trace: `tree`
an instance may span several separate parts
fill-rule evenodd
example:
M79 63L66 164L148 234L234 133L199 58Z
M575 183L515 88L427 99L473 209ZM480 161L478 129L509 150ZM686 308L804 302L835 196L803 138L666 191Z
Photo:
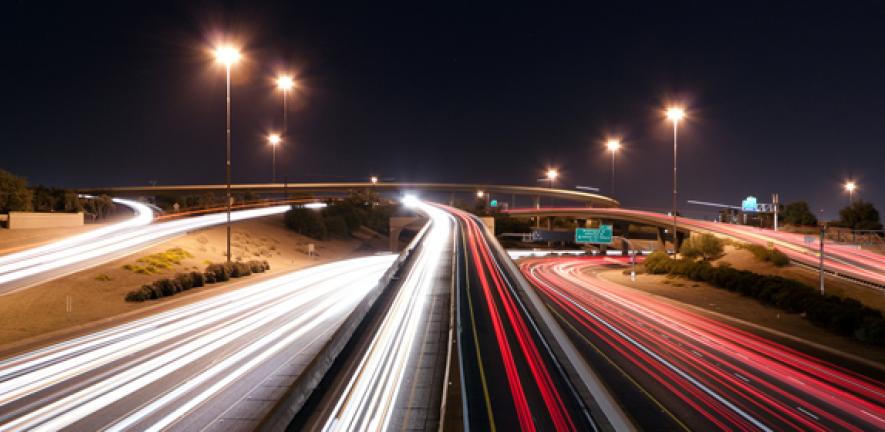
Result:
M693 259L700 257L703 261L711 261L722 257L724 253L724 245L722 240L711 234L700 234L702 235L692 236L684 241L680 249L680 253L685 257Z
M849 206L844 208L839 212L840 218L839 225L856 230L880 230L884 227L881 222L879 213L871 203L859 200L854 202Z
M23 178L14 175L7 171L0 169L0 213L7 213L10 211L30 211L32 208L32 193L27 187L27 181Z
M786 205L783 212L783 219L784 223L799 226L816 226L818 222L806 201L797 201Z

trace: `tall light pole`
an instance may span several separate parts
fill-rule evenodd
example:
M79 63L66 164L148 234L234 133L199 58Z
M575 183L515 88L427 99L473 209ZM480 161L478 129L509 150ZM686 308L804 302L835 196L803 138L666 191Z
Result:
M620 141L616 139L609 139L606 144L607 148L611 153L612 158L611 177L611 194L614 195L615 191L615 155L621 147Z
M845 190L848 192L849 196L849 205L853 205L853 193L856 188L857 188L857 184L853 181L847 181L844 186Z
M680 107L675 106L667 108L666 115L673 124L673 182L672 205L673 230L672 237L674 251L674 255L678 253L677 216L677 151L678 147L677 134L679 121L683 119L685 114L684 109Z
M282 93L283 116L282 123L282 137L288 138L287 131L288 122L287 119L287 100L289 91L295 87L295 83L291 76L287 75L279 75L276 80L277 87Z
M276 149L282 140L280 134L273 133L268 136L268 142L272 147L272 183L276 183L275 170L276 165L275 158Z
M549 181L550 189L553 189L555 181L559 174L557 170L553 168L549 168L546 173L546 176ZM548 220L548 230L552 230L552 216ZM548 242L548 246L552 244L552 242Z
M227 254L227 261L231 262L231 225L230 221L231 209L231 105L231 66L240 60L241 54L237 49L230 46L221 46L215 49L216 60L224 65L226 70L226 144L227 156L226 160L227 202L227 218L226 222L227 240L226 250Z

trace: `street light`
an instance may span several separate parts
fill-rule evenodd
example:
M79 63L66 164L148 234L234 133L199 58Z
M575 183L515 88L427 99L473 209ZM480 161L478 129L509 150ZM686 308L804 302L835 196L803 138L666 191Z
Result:
M477 198L482 199L484 196L484 192L482 190L478 190L476 193Z
M231 209L231 105L231 66L236 63L241 59L241 54L238 49L228 45L216 47L214 52L216 60L225 66L226 72L226 148L227 152L226 169L226 173L227 187L226 191L227 199L227 218L226 222L227 240L227 261L231 262L231 225L230 221Z
M684 118L685 112L682 107L672 106L666 110L666 115L669 120L673 122L673 180L672 212L673 222L673 231L672 236L674 251L674 255L678 252L677 247L677 162L677 134L679 122Z
M547 178L550 182L550 188L553 188L553 185L555 180L558 176L558 171L555 169L551 168L547 170L546 175Z
M612 158L611 179L611 194L614 195L615 191L615 155L621 147L620 141L616 139L609 139L606 144L607 148L611 153Z
M282 137L288 137L287 132L287 123L288 125L287 116L287 100L289 91L295 87L295 83L291 76L282 74L277 77L276 82L277 88L282 91L283 99L283 110L282 133Z
M276 149L282 141L280 134L273 133L268 136L268 141L272 148L272 183L276 183L275 170L276 165L275 158Z
M849 196L849 205L853 204L853 194L854 190L858 187L854 181L847 181L844 186L845 190L848 192Z
M377 176L371 176L370 181L373 185L378 183L379 180Z

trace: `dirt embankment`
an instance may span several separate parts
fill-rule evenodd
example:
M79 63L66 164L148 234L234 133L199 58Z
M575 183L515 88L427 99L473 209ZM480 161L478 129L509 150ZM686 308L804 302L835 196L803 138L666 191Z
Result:
M741 249L737 249L731 246L727 246L725 256L718 261L730 263L734 268L751 271L759 274L776 275L800 281L814 288L819 287L819 273L809 269L793 265L788 265L784 267L778 267L768 262L762 262L755 258L751 252ZM830 276L825 276L825 289L827 293L843 297L853 298L870 307L878 309L885 313L885 291L875 289L847 281L843 279Z
M130 256L94 268L57 279L41 285L0 297L0 358L28 346L39 344L48 339L59 338L73 331L107 325L199 299L225 291L242 284L238 281L206 286L162 299L138 303L125 302L124 297L127 292L144 284L185 271L203 270L208 262L220 262L225 260L226 241L225 226L220 226L189 233L161 243ZM234 223L232 233L232 255L235 260L267 260L270 264L270 272L240 279L244 282L252 281L320 263L387 250L387 238L362 230L357 237L319 242L297 234L285 228L281 215ZM177 263L167 261L149 270L148 256L157 256L177 247L187 254ZM307 256L309 243L315 244L316 256Z
M753 324L748 326L735 322L734 324L745 329L818 356L823 354L802 342L790 339L791 337L810 342L840 352L846 353L881 364L885 364L885 348L869 345L846 337L840 336L816 326L799 314L791 314L777 308L764 305L754 299L700 282L693 281L683 278L660 275L638 274L634 283L622 270L606 270L598 273L598 277L620 284L626 289L633 289L725 316ZM780 337L766 329L789 336Z

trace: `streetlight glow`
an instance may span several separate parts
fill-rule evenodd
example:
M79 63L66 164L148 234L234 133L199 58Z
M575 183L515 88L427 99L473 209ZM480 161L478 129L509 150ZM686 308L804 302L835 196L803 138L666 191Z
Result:
M606 144L608 150L614 153L614 152L618 151L621 147L620 141L616 139L609 139Z
M280 75L276 80L277 88L283 91L289 91L295 87L295 83L291 76L287 75Z
M669 107L666 111L666 115L668 119L676 123L682 120L685 116L685 112L683 108L678 106Z
M856 183L852 181L847 181L849 182L846 182L844 188L845 186L846 191L851 192L853 192L856 188Z
M271 145L275 146L281 143L282 139L280 135L275 133L274 134L270 134L268 137L268 141Z
M484 197L484 192L481 190L480 190L476 192L476 194L477 198L481 198L480 199Z
M230 46L221 46L216 48L214 52L216 60L220 63L225 65L225 66L229 67L237 62L241 59L241 54L238 49Z
M379 180L377 176L373 176L370 178L370 182L373 184L377 184Z
M553 169L552 168L547 170L546 175L548 179L552 182L556 179L558 175L558 171L555 169Z

